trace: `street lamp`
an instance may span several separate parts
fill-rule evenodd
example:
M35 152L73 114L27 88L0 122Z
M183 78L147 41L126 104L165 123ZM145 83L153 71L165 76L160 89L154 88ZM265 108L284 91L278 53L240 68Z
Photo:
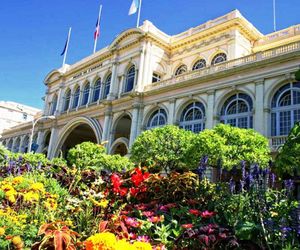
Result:
M33 136L34 132L34 128L38 121L42 120L43 119L55 119L55 116L51 115L49 116L44 116L40 117L36 120L34 120L36 121L32 120L32 128L30 137L28 151L27 151L28 153L31 152L32 144Z

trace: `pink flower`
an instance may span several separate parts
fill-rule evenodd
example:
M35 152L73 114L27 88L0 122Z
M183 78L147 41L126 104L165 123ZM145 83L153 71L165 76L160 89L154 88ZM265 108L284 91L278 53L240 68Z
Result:
M201 213L201 215L202 218L210 218L216 214L216 212L211 212L207 210Z
M150 217L154 215L154 212L150 211L146 211L142 212L143 215L147 217Z
M164 220L164 216L152 216L148 218L148 221L153 222L151 223L156 223L160 222Z
M125 219L125 223L129 226L136 228L140 227L141 223L139 222L134 218L130 217L126 217Z
M144 236L139 236L137 237L137 241L144 242L150 242L150 237L146 235L142 235Z

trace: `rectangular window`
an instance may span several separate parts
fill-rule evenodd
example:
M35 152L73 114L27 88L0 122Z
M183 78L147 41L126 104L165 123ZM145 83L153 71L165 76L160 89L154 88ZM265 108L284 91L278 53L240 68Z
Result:
M161 80L161 76L159 74L155 73L153 73L152 79L152 83L159 82Z
M271 116L271 136L275 136L277 135L276 130L276 113L272 113Z
M288 135L291 128L291 111L284 111L280 112L279 122L280 126L280 135Z
M246 117L241 117L243 118L238 118L238 127L241 128L248 128L248 118Z

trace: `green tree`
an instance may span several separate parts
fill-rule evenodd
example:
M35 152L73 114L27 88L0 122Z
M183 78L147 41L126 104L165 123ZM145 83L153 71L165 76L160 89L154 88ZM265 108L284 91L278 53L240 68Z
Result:
M220 124L211 130L207 129L198 134L194 144L194 150L192 150L197 156L190 159L192 160L199 159L207 155L208 159L208 164L211 166L217 166L219 160L223 167L229 170L235 166L239 166L241 161L245 161L248 165L255 164L259 164L261 168L267 167L270 159L270 150L267 138L252 129L242 129L228 125ZM191 166L195 164L195 162L191 162Z
M155 128L151 130L144 131L135 141L131 149L131 159L136 163L166 171L183 169L192 168L196 166L189 166L187 162L196 162L194 161L190 161L189 158L194 158L196 154L191 154L190 150L192 146L195 136L192 132L181 129L176 126L168 125L163 127Z
M295 125L291 130L288 137L286 142L279 150L279 152L275 160L275 167L277 172L281 175L286 175L284 174L293 175L300 175L300 122L299 122L295 124Z

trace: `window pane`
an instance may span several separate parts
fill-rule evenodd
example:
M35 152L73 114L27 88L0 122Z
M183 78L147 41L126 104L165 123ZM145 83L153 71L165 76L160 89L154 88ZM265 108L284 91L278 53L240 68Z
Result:
M238 127L241 128L248 128L248 118L246 117L240 117L242 118L238 118Z
M291 91L287 91L287 92L283 94L280 98L279 103L278 103L280 107L285 106L287 106L291 105Z
M294 90L293 93L293 103L294 105L299 104L300 104L300 90L298 91Z
M300 122L300 109L296 110L294 110L294 123Z
M271 134L272 136L276 136L277 135L276 130L276 123L277 125L276 120L276 113L272 113L271 116Z
M230 124L232 126L236 126L236 119L228 119L226 122L226 124Z
M280 131L280 135L288 135L289 132L291 128L291 111L283 111L279 113L279 119Z

